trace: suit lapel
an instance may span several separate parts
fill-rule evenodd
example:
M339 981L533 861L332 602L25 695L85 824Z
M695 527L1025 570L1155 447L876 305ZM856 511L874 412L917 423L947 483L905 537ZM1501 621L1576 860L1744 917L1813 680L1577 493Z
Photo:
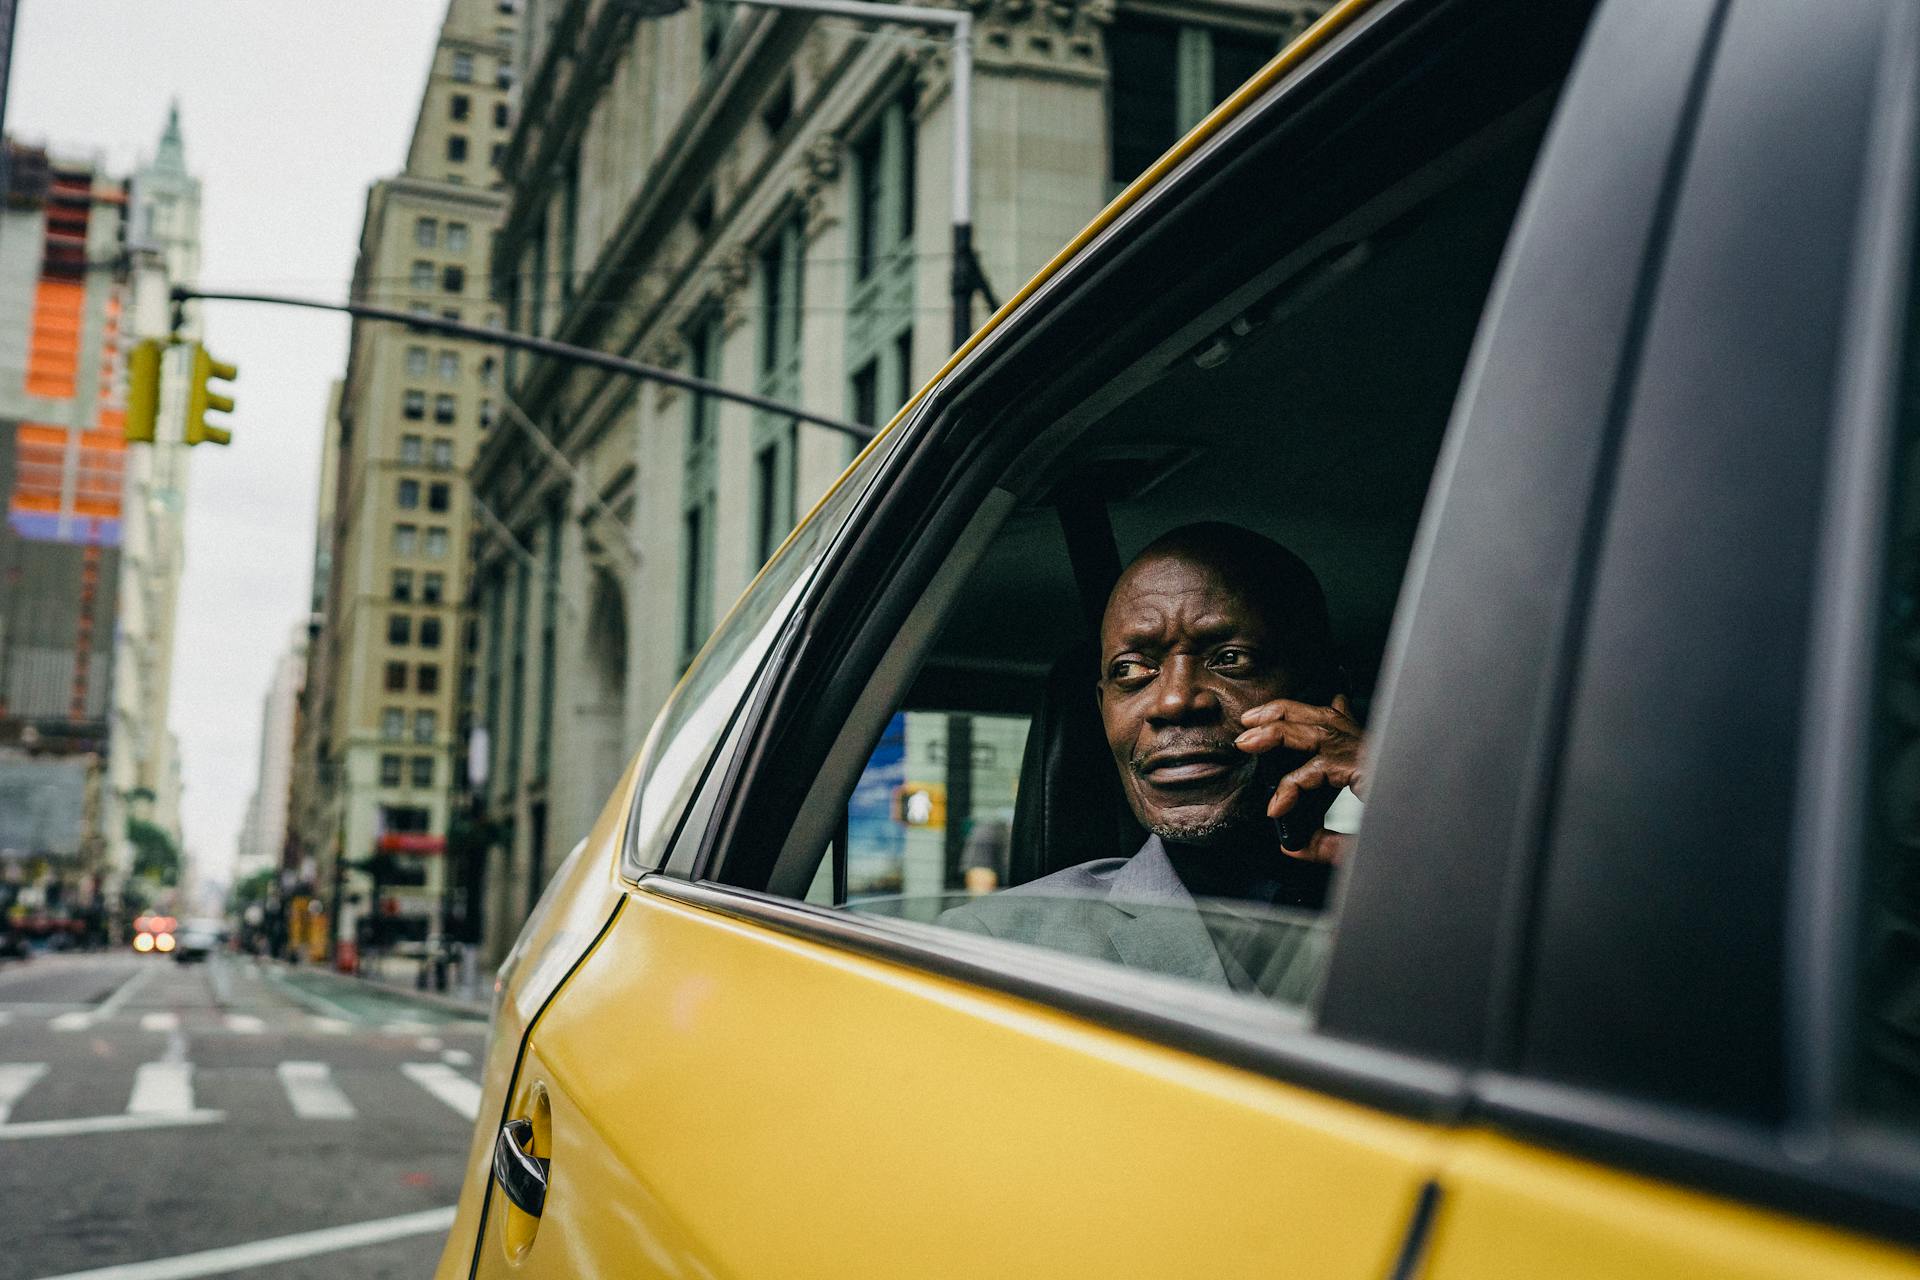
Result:
M1194 900L1180 880L1158 836L1152 836L1113 878L1106 901L1124 916L1110 927L1107 937L1117 953L1128 966L1226 987L1229 980Z

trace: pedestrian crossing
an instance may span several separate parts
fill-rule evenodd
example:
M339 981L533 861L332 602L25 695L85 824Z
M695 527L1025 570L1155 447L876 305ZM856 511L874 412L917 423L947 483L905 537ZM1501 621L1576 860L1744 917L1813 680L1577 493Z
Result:
M173 1055L135 1065L126 1089L124 1109L103 1115L18 1119L20 1106L60 1077L58 1071L41 1062L0 1062L0 1143L15 1140L218 1123L237 1117L243 1103L250 1119L294 1118L299 1121L335 1123L360 1119L371 1109L387 1120L400 1115L445 1115L429 1098L471 1121L478 1112L481 1086L455 1067L472 1061L462 1050L447 1050L441 1059L337 1070L317 1059L289 1059L271 1067L274 1091L253 1083L268 1076L266 1067L199 1071L193 1063ZM225 1106L208 1107L202 1094L226 1091ZM223 1083L209 1090L209 1079Z
M218 1030L237 1036L258 1036L270 1030L333 1036L349 1035L359 1029L376 1030L383 1035L417 1038L422 1045L431 1040L436 1051L445 1034L481 1034L485 1025L474 1019L439 1025L413 1021L392 1021L369 1026L338 1017L303 1013L269 1022L258 1015L236 1012L210 1013L192 1018L191 1024L175 1011L151 1011L138 1015L138 1030L151 1034L166 1034L185 1028L199 1034ZM54 1032L74 1033L100 1030L104 1022L97 1011L66 1011L48 1018L43 1025ZM0 1012L0 1028L15 1022L12 1012Z

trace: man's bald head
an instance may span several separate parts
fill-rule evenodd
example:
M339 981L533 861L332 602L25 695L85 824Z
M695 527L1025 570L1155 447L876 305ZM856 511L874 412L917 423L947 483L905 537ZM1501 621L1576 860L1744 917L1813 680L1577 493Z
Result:
M1282 698L1325 704L1340 690L1324 593L1307 564L1271 539L1229 524L1205 523L1178 527L1155 540L1124 570L1109 597L1101 627L1100 706L1103 724L1130 806L1142 825L1167 839L1197 844L1213 841L1258 818L1264 802L1253 786L1253 759L1234 746L1246 710Z

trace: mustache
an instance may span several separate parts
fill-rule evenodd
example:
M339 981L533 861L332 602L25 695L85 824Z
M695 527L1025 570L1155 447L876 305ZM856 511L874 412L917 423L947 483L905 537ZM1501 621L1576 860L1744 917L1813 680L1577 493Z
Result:
M1198 734L1184 734L1159 740L1146 747L1136 744L1129 753L1128 768L1137 775L1144 775L1146 763L1150 758L1173 752L1195 752L1240 754L1232 735Z

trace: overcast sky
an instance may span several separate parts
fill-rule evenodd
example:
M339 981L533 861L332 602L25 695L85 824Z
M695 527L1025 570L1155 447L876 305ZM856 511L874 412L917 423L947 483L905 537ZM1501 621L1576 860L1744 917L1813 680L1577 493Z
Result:
M5 126L20 140L97 154L122 175L155 149L170 98L180 101L188 169L203 181L201 284L345 299L368 184L401 168L446 0L20 0ZM209 877L225 879L257 769L261 710L274 662L305 615L310 575L319 444L328 385L345 367L346 321L317 313L235 304L208 304L204 325L209 349L238 366L233 445L194 449L171 721L183 744L185 842Z

